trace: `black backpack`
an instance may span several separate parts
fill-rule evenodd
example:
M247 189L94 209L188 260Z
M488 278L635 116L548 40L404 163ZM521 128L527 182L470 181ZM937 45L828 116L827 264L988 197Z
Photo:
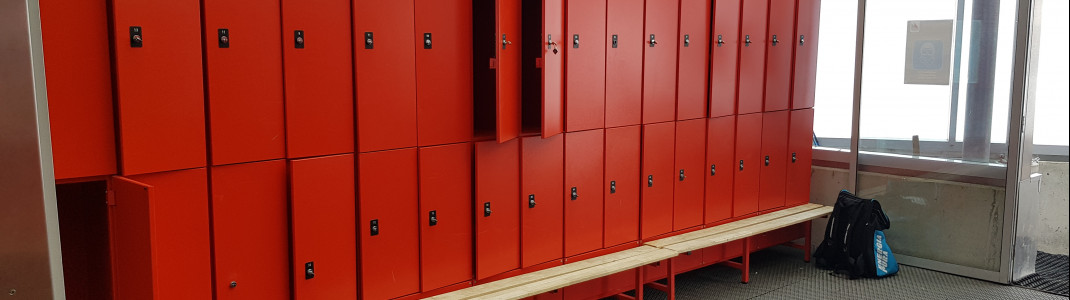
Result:
M894 275L898 270L898 265L887 244L883 230L890 228L890 221L883 211L878 201L870 199L862 199L844 190L840 192L825 231L824 239L815 251L814 256L817 267L845 275L852 280L861 277L878 278Z

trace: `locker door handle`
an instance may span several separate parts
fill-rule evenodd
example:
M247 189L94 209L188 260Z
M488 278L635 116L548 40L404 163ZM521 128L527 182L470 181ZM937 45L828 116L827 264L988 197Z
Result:
M315 262L311 261L305 263L305 278L306 280L311 279L315 277L314 270L314 263ZM232 282L232 287L236 286L236 282Z
M710 168L710 174L711 176L715 176L716 172L715 165L711 165Z
M217 30L218 34L218 47L221 48L229 48L229 30L226 28L221 28Z
M655 38L655 34L650 34L649 37L649 47L654 47L658 44Z
M552 49L552 53L556 55L559 51L558 47L558 43L552 39L552 35L548 34L547 37L547 49L550 50Z
M777 46L777 45L779 42L778 38L776 34L772 35L772 40L771 42L772 46Z
M805 44L805 35L800 35L799 38L799 45L802 46Z
M573 37L573 48L578 48L580 47L579 36L578 34L574 34Z
M508 45L511 45L512 43L512 42L507 40L507 36L506 34L502 34L502 42L501 40L502 46L502 50L506 50Z
M739 162L739 170L742 171L744 170L744 162L745 161L741 160Z
M690 41L689 35L687 34L685 34L684 37L683 42L684 40L684 47L689 47Z
M718 35L717 38L717 43L716 41L717 47L721 47L724 43L723 35Z
M578 198L578 191L577 187L571 187L571 200L577 200Z
M748 47L752 42L749 35L746 35L745 38L745 46Z
M612 36L612 48L617 48L618 46L618 36L619 35L615 34L613 35Z
M648 185L648 187L653 187L654 182L654 178L653 175L648 175L647 181Z
M424 44L423 48L426 49L432 49L432 34L430 33L424 33L423 36L424 40Z
M529 194L528 199L528 206L529 208L533 208L536 206L535 195L533 194Z
M611 181L610 184L610 193L612 194L616 192L616 183L615 181Z
M770 158L769 156L765 156L764 158L764 162L765 166L769 166L770 162Z
M130 36L130 47L135 48L141 48L143 45L143 32L141 26L130 26L129 30Z
M374 39L373 32L366 32L364 33L365 49L374 49Z
M794 151L791 156L791 162L794 163L795 163L797 159L797 155Z
M438 224L437 214L435 210L433 210L429 212L429 226L434 226Z
M679 172L679 181L684 181L686 177L685 174L685 170L683 169L682 168Z
M490 202L486 202L485 204L484 202L484 217L488 217L490 216L492 212L491 208L491 204Z
M380 229L379 227L379 223L377 219L375 219L370 221L370 234L371 236L375 236L379 234Z
M295 30L294 33L294 48L299 49L304 49L304 45L305 41L304 34L303 30Z

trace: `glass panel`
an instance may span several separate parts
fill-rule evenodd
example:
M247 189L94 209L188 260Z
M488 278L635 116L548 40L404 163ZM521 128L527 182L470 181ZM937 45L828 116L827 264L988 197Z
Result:
M819 146L844 149L849 149L851 135L856 45L857 13L858 5L857 1L822 1L821 6L821 14L819 32L820 42L816 78L814 131Z

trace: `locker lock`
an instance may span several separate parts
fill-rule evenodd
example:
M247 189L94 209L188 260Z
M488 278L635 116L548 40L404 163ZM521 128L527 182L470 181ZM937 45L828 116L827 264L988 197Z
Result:
M610 184L610 193L612 194L616 192L616 183L615 181L611 181Z
M303 49L305 40L303 30L295 30L294 33L294 47L297 49Z
M370 221L370 234L371 236L375 236L379 234L379 223L377 219L375 219Z
M748 47L752 42L749 35L745 35L745 46Z
M618 36L619 35L615 34L613 35L612 36L612 48L617 48L618 46Z
M800 35L799 38L799 45L802 46L805 44L805 35Z
M723 35L718 35L717 38L717 43L716 41L717 47L721 47L724 43Z
M142 27L138 26L130 26L129 32L130 34L130 46L133 48L141 48L143 45L143 34Z
M551 50L552 48L552 53L556 55L559 51L558 47L558 43L552 39L552 35L548 34L547 35L547 50Z
M306 280L311 279L315 277L314 270L314 262L310 261L311 262L306 262L304 266L305 272L305 278ZM237 284L236 283L232 283L232 286Z
M237 282L236 281L232 281L229 283L229 287L231 288L235 288L237 286Z
M491 204L490 202L486 202L485 204L484 202L484 217L488 217L490 216L492 212L491 208Z
M365 49L374 49L374 39L373 32L364 32Z
M502 40L501 42L502 46L502 50L506 50L508 45L511 45L512 43L512 42L507 40L507 36L506 34L502 34Z
M710 175L715 177L716 173L715 165L711 165L710 168Z
M225 28L221 28L217 30L218 34L218 47L221 48L229 48L229 30Z
M430 33L424 33L423 36L423 44L424 44L423 48L426 49L432 49L432 34Z
M772 46L777 46L777 45L779 42L778 38L776 34L772 35L772 43L771 41Z
M438 221L437 216L437 212L434 210L433 210L429 212L429 226L433 226L437 225Z
M654 47L657 43L656 39L655 38L655 34L650 34L649 37L649 47Z
M533 208L536 206L535 195L533 194L529 194L528 199L528 206L529 208Z
M684 47L688 47L690 43L690 39L688 34L685 34L684 37Z
M764 162L765 166L769 166L770 162L770 158L769 156L765 156L764 158Z
M679 172L679 181L684 181L686 177L685 174L685 170L683 169L682 168Z
M648 175L647 181L648 185L648 187L653 187L654 182L654 178L653 175Z
M578 198L578 191L577 187L571 187L571 200L577 200Z
M742 171L744 170L744 162L745 161L741 160L739 162L739 170Z
M574 34L573 37L573 48L579 48L580 46L579 34Z
M791 162L794 163L796 162L797 158L797 153L793 152L791 156Z

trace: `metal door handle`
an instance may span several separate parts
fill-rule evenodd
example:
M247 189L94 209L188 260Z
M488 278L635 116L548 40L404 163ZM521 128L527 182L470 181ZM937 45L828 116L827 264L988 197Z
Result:
M742 171L744 170L744 162L745 161L741 160L739 162L739 170Z
M764 158L764 162L765 166L769 166L770 162L770 158L769 156L765 156Z
M578 34L574 34L573 37L573 48L579 48L580 44L579 40L579 36Z
M653 175L648 175L647 184L648 182L648 187L652 187L654 183L654 180Z
M571 190L571 200L577 200L578 198L578 192L577 187L572 187Z
M749 35L746 35L745 38L745 46L748 47L752 43Z
M650 34L649 37L649 47L653 47L658 44L655 38L655 36L654 34Z
M688 47L690 43L690 40L689 35L685 34L684 37L683 42L684 40L684 47Z
M791 162L794 163L796 162L797 158L797 156L795 152L793 152L791 158Z
M682 168L679 172L679 181L684 181L685 177L686 178L685 174L685 170L683 169Z
M437 225L438 221L437 216L437 212L434 210L433 210L429 212L429 226L433 226Z
M528 204L529 208L534 208L536 205L535 196L534 194L530 194L528 197Z
M773 34L775 35L772 35L772 46L777 46L777 45L779 42L777 35Z
M610 192L611 194L616 192L616 183L615 181L611 181L610 184Z
M804 45L805 41L805 35L800 35L799 38L799 45L802 46Z
M717 173L716 172L715 165L711 165L710 168L710 175L713 176Z
M491 204L490 202L486 202L484 205L484 215L485 217L489 217L490 216L492 212L491 208Z
M552 49L553 54L555 54L555 55L559 52L558 47L558 43L552 39L552 35L548 34L547 37L547 49L550 50Z
M717 43L716 41L717 47L721 47L724 44L723 35L718 35L717 38Z
M379 227L379 223L377 219L375 219L370 221L370 234L371 236L375 236L379 234L380 229Z
M503 50L507 49L507 45L511 45L512 44L510 40L509 42L507 39L507 35L506 34L502 34L502 42L501 40L502 46L502 50Z
M432 49L432 34L430 33L425 33L423 34L424 40L424 49Z

